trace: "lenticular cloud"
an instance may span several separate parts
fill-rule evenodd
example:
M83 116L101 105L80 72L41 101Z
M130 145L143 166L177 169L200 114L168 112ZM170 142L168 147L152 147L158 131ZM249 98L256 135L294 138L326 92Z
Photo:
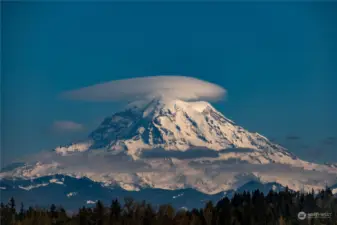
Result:
M224 97L226 90L215 84L194 78L181 76L151 76L149 77L136 78L112 81L78 89L69 91L62 93L62 97L73 100L96 101L130 101L154 98L165 98L187 100L197 100L214 101L219 100Z

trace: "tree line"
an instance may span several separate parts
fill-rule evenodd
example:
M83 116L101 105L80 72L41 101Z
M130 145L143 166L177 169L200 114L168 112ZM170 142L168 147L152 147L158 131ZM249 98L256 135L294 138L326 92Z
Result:
M125 198L122 205L117 199L111 201L110 206L106 206L99 200L94 207L82 207L75 213L70 214L61 206L51 205L49 209L30 207L26 209L21 202L20 209L16 210L16 204L14 198L11 198L7 204L1 203L1 225L113 225L295 225L299 224L312 225L337 225L337 199L330 189L321 190L318 194L313 191L310 193L294 192L285 187L285 190L278 192L271 191L266 195L258 190L251 192L236 193L230 200L227 196L220 200L215 205L211 202L207 202L203 208L185 209L176 209L169 204L159 206L155 207L145 201L141 202L136 202L130 198ZM315 218L299 220L297 214L302 211L309 213L315 212L324 213L328 213L328 218Z

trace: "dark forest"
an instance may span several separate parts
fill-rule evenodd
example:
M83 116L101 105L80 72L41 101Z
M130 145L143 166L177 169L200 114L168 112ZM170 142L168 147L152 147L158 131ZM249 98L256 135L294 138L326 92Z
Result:
M123 204L116 200L112 200L110 206L103 205L99 200L94 207L82 207L76 212L69 213L61 206L51 205L49 209L44 209L31 206L27 208L21 203L17 206L14 198L11 198L7 204L1 203L1 225L49 225L53 224L62 225L150 225L295 225L299 224L320 225L337 225L337 199L329 189L322 190L318 194L313 192L309 193L297 192L291 192L287 187L284 191L278 192L270 191L266 196L258 190L251 193L245 192L236 194L230 199L226 197L218 201L217 203L207 202L203 208L199 209L175 209L170 205L153 206L145 201L141 202L136 202L130 198L125 198ZM326 218L319 216L308 218L309 213L325 213ZM298 219L298 213L302 211L307 212L307 217L303 220Z

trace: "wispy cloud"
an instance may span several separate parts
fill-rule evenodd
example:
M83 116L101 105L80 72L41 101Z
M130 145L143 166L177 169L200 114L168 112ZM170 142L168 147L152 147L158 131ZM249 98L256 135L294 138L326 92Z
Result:
M299 136L293 135L290 135L286 136L286 139L289 140L296 141L294 140L299 140L301 138Z
M85 127L82 124L74 122L74 121L61 120L59 121L54 121L52 125L52 130L55 132L76 132L83 131Z
M67 155L61 155L53 151L44 151L34 155L30 155L26 157L21 158L19 162L23 161L29 164L33 164L37 162L44 164L49 165L53 163L57 163L65 171L71 172L86 173L84 172L92 173L96 173L119 172L125 173L126 172L136 172L153 171L149 170L147 164L141 161L135 161L131 160L129 156L125 155L126 154L113 155L109 152L103 151L98 149L92 152L75 153Z
M61 94L61 97L74 100L95 101L130 101L157 98L171 98L185 100L200 100L215 101L224 97L226 90L218 85L194 78L182 76L151 76L149 77L136 78L112 81L65 92Z
M337 138L335 137L328 137L321 142L325 145L327 145L331 146L337 144Z

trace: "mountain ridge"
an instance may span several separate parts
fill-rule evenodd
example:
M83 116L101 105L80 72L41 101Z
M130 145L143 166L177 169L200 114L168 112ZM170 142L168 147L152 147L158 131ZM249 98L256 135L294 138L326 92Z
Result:
M41 207L49 207L50 203L61 204L67 209L75 209L80 206L85 205L89 206L96 203L97 200L103 200L107 205L113 199L117 198L122 203L125 197L132 197L134 200L141 201L145 200L155 205L164 204L171 204L176 208L187 207L185 208L202 207L209 200L215 202L226 196L230 197L234 194L234 190L230 190L209 195L190 188L185 189L169 190L146 188L136 191L127 191L119 187L110 188L86 178L80 178L78 179L60 174L51 176L47 176L30 180L18 180L14 182L10 180L0 180L0 188L3 199L10 199L13 193L22 193L17 195L15 200L26 205L38 205ZM244 185L238 192L249 191L254 191L255 186L264 187L262 191L266 194L274 184L258 184L258 182L251 182ZM51 198L37 198L42 193L46 196L54 196Z
M17 202L21 202L25 205L37 205L43 207L49 208L51 204L61 205L68 210L74 210L84 205L88 207L92 206L99 200L108 205L112 199L117 199L122 203L125 197L130 197L139 202L145 200L154 205L170 204L176 208L202 208L207 201L211 201L216 202L225 197L232 198L235 193L251 192L258 190L266 195L270 191L280 191L286 188L276 182L262 183L258 181L249 181L236 190L228 190L213 194L206 194L191 188L172 190L168 190L148 188L144 188L138 191L128 191L119 187L107 187L100 183L95 182L87 178L77 178L66 176L62 174L54 174L56 175L42 177L31 180L15 180L17 181L2 179L0 181L0 189L3 200L8 200L14 196ZM337 183L331 187L333 194L334 192ZM42 193L46 198L40 198Z

